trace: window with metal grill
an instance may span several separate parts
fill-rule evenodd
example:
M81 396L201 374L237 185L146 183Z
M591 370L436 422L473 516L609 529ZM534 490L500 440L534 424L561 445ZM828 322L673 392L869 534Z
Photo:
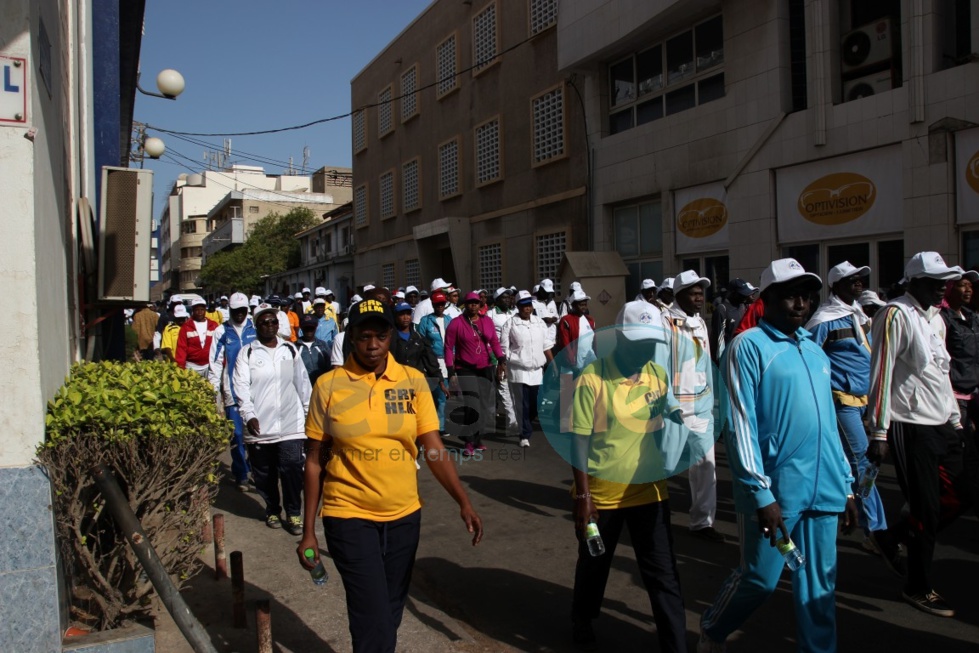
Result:
M551 89L531 99L533 122L533 164L538 165L564 156L566 152L565 143L564 90L563 85Z

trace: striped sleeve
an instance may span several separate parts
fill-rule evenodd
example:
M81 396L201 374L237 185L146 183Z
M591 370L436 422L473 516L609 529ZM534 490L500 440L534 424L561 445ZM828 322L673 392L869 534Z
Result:
M765 473L758 439L757 404L761 365L758 348L744 335L734 338L728 350L724 371L728 389L728 401L732 432L728 444L734 455L729 455L731 471L735 482L741 485L748 493L757 509L775 502L770 479Z
M894 367L902 347L902 343L905 333L905 320L901 315L901 309L895 306L886 306L876 317L873 324L873 345L871 355L871 383L868 401L871 410L869 420L873 439L885 440L890 423L890 401Z

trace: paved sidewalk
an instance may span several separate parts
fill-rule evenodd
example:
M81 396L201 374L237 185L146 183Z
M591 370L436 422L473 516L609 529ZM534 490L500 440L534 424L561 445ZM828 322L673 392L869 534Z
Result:
M399 637L399 652L571 651L569 616L576 548L570 516L569 468L537 433L529 450L521 450L512 439L490 439L486 460L459 462L458 471L487 530L482 545L473 549L454 503L423 467L419 477L423 502L422 532L411 591ZM266 596L272 599L272 631L278 652L350 651L342 584L324 551L330 582L324 587L315 587L294 557L297 538L264 527L258 495L237 493L230 484L222 486L214 511L226 514L227 551L243 551L250 627L242 632L231 627L231 580L213 581L213 551L206 552L207 567L183 594L220 651L255 651L254 600ZM956 619L941 619L918 612L900 600L900 581L889 574L882 562L860 549L857 535L840 539L840 566L837 597L840 651L939 650L948 653L975 651L979 645L979 602L975 597L979 568L979 524L972 513L940 536L934 569L936 587L958 611ZM689 649L694 651L700 616L738 560L731 489L723 447L718 448L718 529L728 537L725 544L710 543L693 537L687 531L688 486L684 477L670 482L674 537L686 605ZM595 623L602 650L623 653L658 649L648 599L642 586L628 537L624 535L614 558L602 618ZM786 573L775 594L732 639L729 651L791 651L795 649L790 577ZM157 629L158 652L181 653L191 650L164 612ZM892 469L885 467L880 483L889 514L900 509L901 500Z

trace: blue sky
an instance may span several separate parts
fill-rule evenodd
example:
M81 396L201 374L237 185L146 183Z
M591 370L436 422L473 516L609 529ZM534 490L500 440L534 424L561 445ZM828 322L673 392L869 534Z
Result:
M350 112L350 80L429 4L432 0L195 0L147 0L141 56L141 87L156 92L155 75L164 68L178 69L186 80L186 90L175 102L136 94L135 120L168 129L192 132L234 132L263 130L295 125ZM263 166L268 173L283 173L291 156L297 167L302 165L304 145L311 150L307 172L325 165L350 167L350 118L303 129L266 136L231 136L232 162ZM154 169L156 219L171 185L179 173L204 170L204 146L150 130L149 135L162 137L171 156L184 155L179 166L166 158L156 161L147 158L143 167ZM260 156L280 163L260 163L246 158L244 153ZM193 137L221 147L224 137Z

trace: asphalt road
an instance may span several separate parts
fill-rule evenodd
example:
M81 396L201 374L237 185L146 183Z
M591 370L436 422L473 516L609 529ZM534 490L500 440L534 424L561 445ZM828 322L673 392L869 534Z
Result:
M486 460L459 462L458 471L487 530L482 545L473 548L453 502L424 468L418 475L424 503L421 538L409 601L399 636L399 651L571 651L570 610L576 549L570 513L570 469L538 433L529 450L521 450L511 438L490 438ZM840 536L837 597L839 651L941 651L950 653L979 651L979 522L972 512L940 535L934 568L934 587L958 610L955 619L934 618L907 605L900 598L901 581L890 574L880 560L860 549L858 535ZM226 514L228 549L244 551L247 601L271 597L273 638L278 651L349 651L342 583L327 559L331 579L325 588L314 587L295 559L295 537L265 528L256 494L239 494L230 484L222 485L214 511ZM689 648L695 650L699 618L739 559L729 473L722 445L718 449L718 529L726 535L726 543L710 543L691 536L687 529L688 488L684 477L670 480L674 541L686 608ZM602 650L623 653L658 649L649 604L628 538L625 533L615 554L602 615L595 625ZM250 606L248 630L231 628L230 582L213 580L213 552L205 551L207 566L183 593L221 651L256 651L253 616ZM729 641L729 651L794 651L795 635L790 576L786 572L775 593ZM165 653L191 651L164 612L157 623L157 650ZM889 514L896 514L903 503L891 468L886 466L878 479Z

